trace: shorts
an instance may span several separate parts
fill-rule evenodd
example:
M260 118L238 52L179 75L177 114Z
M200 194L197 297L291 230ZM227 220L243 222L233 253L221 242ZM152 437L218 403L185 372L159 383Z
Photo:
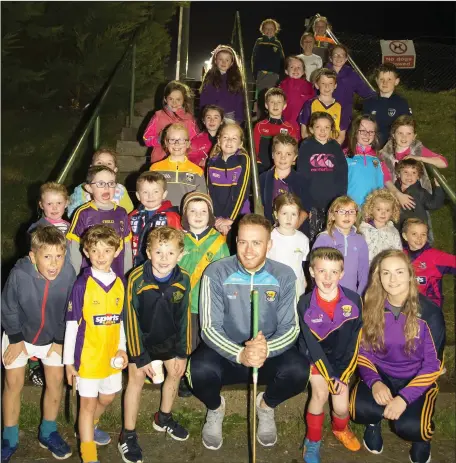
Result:
M62 357L54 351L48 359L47 355L53 343L47 345L39 346L24 342L27 354L21 353L12 364L5 366L5 369L12 369L24 367L27 365L29 358L34 357L40 359L45 366L63 367ZM3 360L3 355L10 344L8 336L3 332L2 343L2 362Z
M76 377L76 386L80 396L85 397L96 398L100 394L106 394L104 395L114 394L122 390L122 374L123 373L119 372L102 379L93 379Z

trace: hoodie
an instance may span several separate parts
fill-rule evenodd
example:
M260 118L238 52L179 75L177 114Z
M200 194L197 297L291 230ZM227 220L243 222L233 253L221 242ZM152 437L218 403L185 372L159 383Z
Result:
M61 271L54 280L47 280L39 272L28 256L19 259L9 275L2 294L1 316L2 324L11 344L23 341L35 345L47 345L52 343L63 344L65 328L65 316L67 303L76 277L75 272L70 262L66 259Z
M353 227L348 235L344 235L335 226L333 232L333 237L326 231L319 234L314 244L312 249L323 247L329 247L334 248L340 251L344 257L344 275L340 282L340 285L358 293L362 296L367 285L369 270L369 253L366 241L362 235L356 233L356 228Z

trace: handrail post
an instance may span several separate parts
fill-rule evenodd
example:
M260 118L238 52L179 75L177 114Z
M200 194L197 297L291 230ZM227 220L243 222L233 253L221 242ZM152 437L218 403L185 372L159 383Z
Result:
M98 151L100 144L100 115L98 115L95 120L93 130L93 143L94 151Z
M252 184L253 189L254 209L255 214L264 215L264 210L261 199L258 168L253 140L253 135L251 123L251 119L248 96L248 92L245 65L245 61L239 10L236 13L236 26L238 38L239 51L241 58L241 75L243 83L244 103L244 107L246 119L246 127L248 135L248 149L251 162Z
M132 46L131 69L131 78L130 97L129 118L128 125L129 129L132 125L134 114L135 89L135 79L136 57L136 44L135 42Z

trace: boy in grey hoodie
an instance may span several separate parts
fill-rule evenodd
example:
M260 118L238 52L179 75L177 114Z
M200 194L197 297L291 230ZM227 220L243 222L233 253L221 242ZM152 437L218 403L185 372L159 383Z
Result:
M65 326L64 321L67 302L76 276L72 265L65 259L66 243L64 236L54 225L36 229L32 235L29 256L19 259L9 276L2 294L1 314L2 324L5 331L2 340L2 358L5 369L5 385L2 400L4 427L1 452L2 462L7 462L18 448L18 426L22 388L24 384L25 368L29 358L35 356L43 362L46 383L43 402L43 417L38 438L41 446L50 450L56 459L65 459L72 455L71 449L58 433L56 421L63 389L63 376L62 349Z

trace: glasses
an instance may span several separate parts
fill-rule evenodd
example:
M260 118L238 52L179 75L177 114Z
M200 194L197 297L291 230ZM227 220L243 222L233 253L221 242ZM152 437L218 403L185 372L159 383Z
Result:
M96 182L93 182L89 184L91 185L95 185L99 188L104 188L107 186L110 188L115 188L117 184L115 181L103 182L105 181L100 181Z
M362 135L362 136L366 136L366 135L370 136L374 136L376 133L375 131L359 130L358 129L358 133Z
M342 54L336 54L338 53L332 55L333 58L339 58L346 59L347 57L346 55Z
M348 215L355 215L357 214L357 210L350 210L340 209L335 211L335 213L336 213L343 216Z
M190 140L186 139L167 139L168 143L173 145L177 144L181 145L184 144Z

